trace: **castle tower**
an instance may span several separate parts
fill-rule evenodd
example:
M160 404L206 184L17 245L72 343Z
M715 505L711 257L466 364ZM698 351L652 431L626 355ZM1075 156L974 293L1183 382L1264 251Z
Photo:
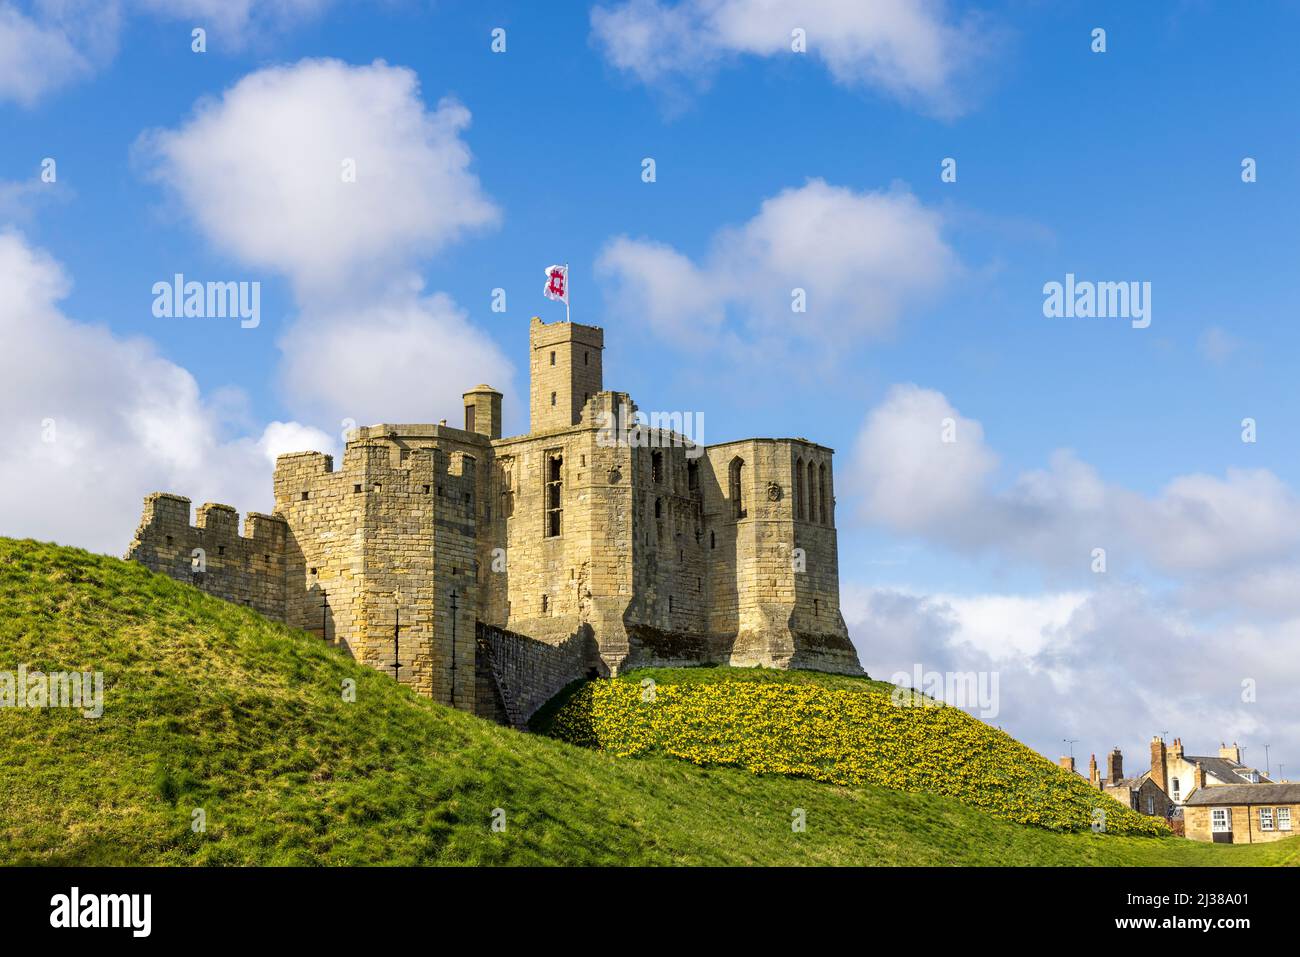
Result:
M487 384L481 384L463 394L465 413L465 431L478 433L494 440L502 437L501 403L502 395Z
M547 324L533 316L530 327L530 432L534 433L569 428L579 423L582 409L590 397L602 391L603 329L567 322Z

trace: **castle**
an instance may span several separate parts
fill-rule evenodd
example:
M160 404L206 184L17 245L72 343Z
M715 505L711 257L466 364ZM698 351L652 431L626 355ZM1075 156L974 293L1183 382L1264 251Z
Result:
M627 394L603 390L603 329L569 322L544 323L535 316L530 323L530 432L502 438L501 394L484 384L464 393L464 425L378 424L350 432L340 470L328 454L305 452L279 456L274 473L275 513L249 513L241 535L238 514L230 505L204 504L190 524L190 499L162 492L149 495L127 558L343 647L358 661L390 673L423 696L517 726L569 681L645 665L725 664L862 673L840 611L831 449L800 438L755 438L704 446L682 435L680 415L641 416Z

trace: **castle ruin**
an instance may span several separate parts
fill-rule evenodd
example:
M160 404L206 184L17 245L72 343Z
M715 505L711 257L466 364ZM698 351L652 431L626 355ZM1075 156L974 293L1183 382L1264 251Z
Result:
M348 438L341 468L319 451L280 455L275 466L275 514L249 513L240 535L238 513L228 505L204 504L191 525L189 498L151 493L127 558L273 619L316 634L434 700L517 726L571 680L649 665L725 664L862 673L840 611L831 449L800 438L752 438L703 447L683 435L676 416L640 417L628 394L603 390L601 327L531 319L530 432L502 438L501 394L484 384L464 393L464 425L384 424L358 428Z

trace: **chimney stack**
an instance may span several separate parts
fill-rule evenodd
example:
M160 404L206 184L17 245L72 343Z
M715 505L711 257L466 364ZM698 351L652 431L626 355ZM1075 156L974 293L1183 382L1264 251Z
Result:
M1115 747L1110 753L1108 757L1107 777L1110 784L1116 784L1123 778L1122 765L1122 756L1119 748Z
M1232 746L1221 744L1219 751L1219 757L1233 762L1239 764L1241 763L1241 754L1238 746L1235 742Z
M1151 744L1151 779L1161 790L1167 793L1169 792L1167 750L1162 738L1155 736Z
M1183 746L1180 738L1175 738L1168 750L1168 755L1171 760L1182 760L1183 756Z
M1058 760L1061 767L1070 772L1076 772L1075 759L1071 756L1063 756Z
M1101 782L1095 754L1091 754L1089 764L1089 780L1092 785L1100 790Z
M1198 761L1196 765L1193 779L1194 785L1194 789L1199 789L1207 786L1206 773L1202 764Z

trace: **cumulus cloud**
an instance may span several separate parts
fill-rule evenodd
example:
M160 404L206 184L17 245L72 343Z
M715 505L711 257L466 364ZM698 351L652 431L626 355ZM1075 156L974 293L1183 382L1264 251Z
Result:
M199 104L193 116L176 129L153 131L140 139L137 153L215 245L242 263L283 273L291 280L300 314L281 339L281 382L287 404L298 416L351 418L359 422L436 420L460 408L462 389L482 380L508 391L514 371L501 352L445 294L427 294L417 272L419 260L465 236L497 225L501 215L471 170L472 154L463 137L471 116L462 104L446 99L431 110L424 105L415 72L381 62L356 67L334 60L305 60L291 66L269 68L244 77L219 98Z
M857 192L814 178L801 187L788 189L764 201L756 215L741 226L724 228L714 236L707 256L698 264L671 247L651 240L618 237L605 244L596 264L597 275L622 308L632 308L661 335L671 339L743 328L749 337L776 334L820 340L833 328L837 342L887 333L904 310L935 295L959 269L959 259L944 238L942 216L906 192ZM803 290L807 312L794 312L795 290Z
M836 82L849 88L869 88L943 116L959 114L966 105L963 93L993 38L974 18L955 19L941 0L762 0L683 0L675 4L654 0L631 0L592 9L592 38L610 64L646 84L674 88L683 82L703 87L720 68L742 56L764 57L793 56L794 30L804 30L807 54L823 63Z
M1289 691L1300 678L1300 663L1294 655L1278 655L1278 648L1294 647L1300 628L1300 618L1263 627L1244 621L1222 630L1199 625L1195 611L1167 597L1137 585L1115 585L1088 592L1051 592L1035 595L981 594L962 596L848 584L845 589L844 615L865 667L873 676L885 679L920 668L927 672L981 672L997 676L997 714L991 721L1052 759L1069 752L1067 740L1076 739L1075 754L1084 770L1090 752L1101 756L1117 744L1124 752L1126 769L1137 774L1146 768L1150 736L1164 732L1182 737L1190 753L1214 753L1221 740L1238 740L1262 756L1264 743L1300 739L1300 702ZM1255 694L1242 695L1247 681Z
M166 359L146 339L121 339L103 327L74 321L58 307L69 290L69 279L58 263L13 231L0 232L0 340L0 428L7 437L7 453L0 461L0 486L9 492L0 501L0 525L8 535L37 537L115 554L123 554L138 520L143 497L148 491L182 489L199 503L209 500L232 504L241 509L272 509L271 477L274 454L306 448L334 449L331 437L298 423L273 423L260 434L229 436L220 417L221 403L208 401L189 372Z
M1174 575L1208 575L1265 566L1295 555L1300 542L1300 500L1287 485L1264 469L1228 469L1222 477L1196 474L1174 477L1154 495L1143 495L1104 480L1096 469L1066 449L1053 452L1046 467L1021 473L1005 486L996 484L996 459L978 422L961 416L940 392L899 385L869 414L859 432L846 490L859 495L860 514L869 521L972 552L994 552L1013 559L1047 563L1059 569L1089 570L1094 548L1106 548L1108 560L1130 570L1143 567Z
M68 26L51 11L25 13L12 3L0 1L0 102L8 100L26 107L32 106L45 95L93 72L92 55Z
M327 6L330 0L36 0L24 6L11 0L0 0L0 102L12 101L29 108L54 91L87 78L108 64L115 56L125 16L136 12L189 23L208 31L211 52L240 48L264 34L310 18Z

